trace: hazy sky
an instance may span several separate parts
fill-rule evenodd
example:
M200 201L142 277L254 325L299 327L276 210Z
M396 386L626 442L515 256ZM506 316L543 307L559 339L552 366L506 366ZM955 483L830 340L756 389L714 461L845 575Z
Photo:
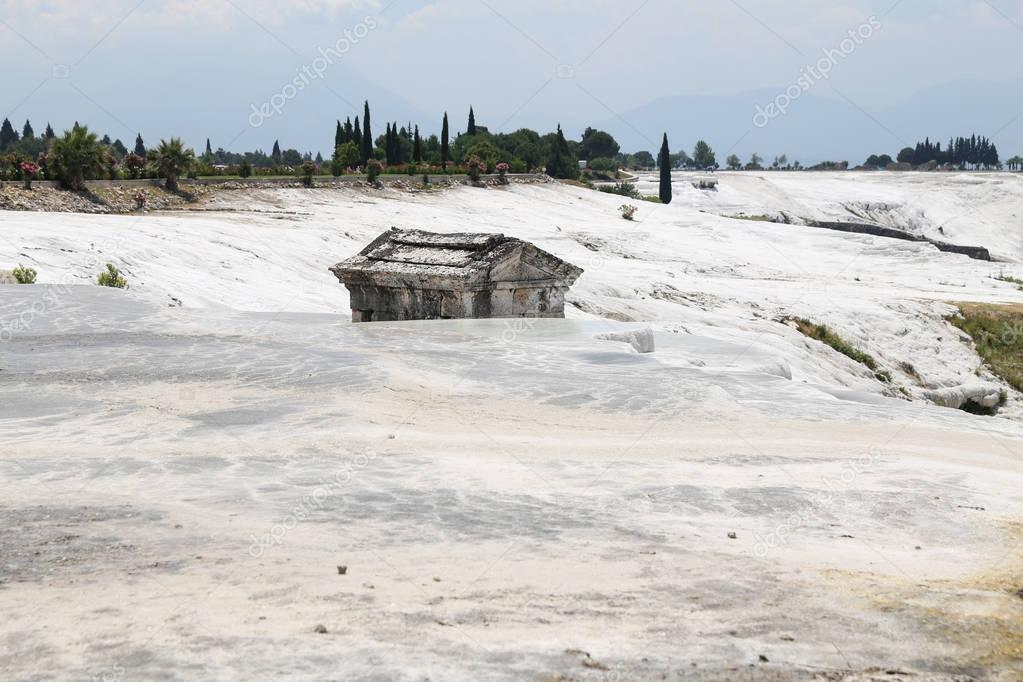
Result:
M542 122L604 120L668 94L728 95L756 89L789 87L828 50L839 50L850 33L872 24L870 35L837 61L826 81L865 108L885 107L922 89L962 79L1008 81L1023 78L1023 4L1017 0L613 0L142 0L74 1L0 0L0 57L5 65L0 110L20 127L27 117L40 129L48 119L60 130L77 119L127 142L140 129L149 141L176 133L198 147L210 136L216 145L237 149L268 148L278 136L284 145L329 151L333 120L358 113L349 106L369 97L384 110L376 120L375 133L386 117L427 117L419 121L430 133L439 128L438 113L448 109L459 127L471 102L483 124L509 130ZM830 88L819 88L814 95L833 96Z

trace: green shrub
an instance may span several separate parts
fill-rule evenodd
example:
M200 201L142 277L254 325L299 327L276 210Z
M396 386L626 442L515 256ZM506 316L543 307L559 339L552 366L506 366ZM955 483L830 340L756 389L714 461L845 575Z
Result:
M35 269L24 267L20 265L14 268L12 275L19 284L34 284L36 280L37 272Z
M127 283L124 277L120 275L119 271L112 263L106 263L106 270L100 273L98 277L98 285L103 286L123 289L127 289Z
M605 172L612 172L617 170L617 165L611 158L597 158L592 160L588 164L588 168L594 171Z
M313 187L313 177L318 169L316 164L312 161L304 161L297 172L301 176L304 187Z
M336 147L331 161L332 173L336 178L341 175L349 168L353 168L359 164L361 159L361 153L358 146L355 142L350 141Z
M478 156L470 156L466 161L466 172L471 181L475 184L479 183L481 174L486 168L486 164Z
M376 184L383 169L383 165L378 159L370 159L367 163L366 167L367 177L368 181L373 184Z
M251 177L252 173L252 168L251 164L247 161L242 161L238 168L238 173L239 177L243 178L247 178Z
M635 199L641 198L634 184L625 182L627 183L617 183L613 185L603 185L598 188L602 192L623 196Z
M492 170L498 161L501 153L495 145L488 140L483 140L472 145L468 150L466 154L467 159L466 164L474 157L486 165L488 170Z

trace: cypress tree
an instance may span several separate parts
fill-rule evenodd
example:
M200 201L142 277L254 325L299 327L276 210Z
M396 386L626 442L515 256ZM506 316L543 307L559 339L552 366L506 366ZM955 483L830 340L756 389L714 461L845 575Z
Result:
M449 135L449 125L447 112L445 112L442 125L441 146L442 167L446 172L447 165L450 160Z
M473 108L471 105L470 109L467 130L467 135L475 135L477 134L475 117Z
M354 140L354 131L350 116L348 117L345 123L342 140L342 144Z
M142 138L140 132L137 136L134 149L134 154L141 157L145 157L147 154L145 146Z
M46 128L44 135L45 139L49 140L55 138L55 133L53 130L51 125L48 122Z
M353 129L352 136L348 141L354 142L358 146L360 150L360 158L361 156L362 134L361 130L360 119L356 115Z
M213 154L211 143L209 138L207 138L206 145L205 156L208 158L212 158Z
M340 146L344 143L344 133L342 125L338 118L337 125L335 135L335 140L334 147L335 149Z
M415 126L415 129L413 139L413 161L418 164L422 162L422 143L418 126Z
M282 153L279 145L279 141L275 140L272 150L271 158L274 165L280 165L282 161Z
M364 110L362 136L361 148L362 164L365 165L372 156L373 148L373 140L371 130L371 122L369 105L367 100L364 105Z
M17 133L14 129L9 120L6 117L0 125L0 151L17 142L19 138Z
M22 139L27 140L31 140L35 138L34 131L29 120L26 120L23 130Z
M547 174L557 179L576 179L579 173L578 163L573 156L559 124L550 152L550 156L547 163Z
M563 136L560 124L558 124L557 135L551 149L551 154L546 165L547 174L553 177L559 177L564 163L560 141Z
M672 182L670 152L668 140L665 132L659 156L660 173L659 196L663 204L670 204L672 200Z
M390 123L386 123L385 141L384 145L385 149L385 157L386 161L389 165L394 163L394 140L393 129Z

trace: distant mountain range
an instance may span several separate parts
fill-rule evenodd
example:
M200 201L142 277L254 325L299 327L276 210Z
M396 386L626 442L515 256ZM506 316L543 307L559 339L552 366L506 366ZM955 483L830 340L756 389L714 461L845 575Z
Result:
M945 144L950 137L975 133L993 138L1003 159L1023 152L1023 81L1004 83L961 81L921 91L895 106L878 110L844 99L826 84L819 85L820 94L805 94L791 103L786 114L769 119L764 115L754 124L754 115L776 99L782 89L763 89L732 96L666 96L618 116L591 124L614 134L626 151L648 150L656 153L663 131L668 133L672 150L690 149L698 139L706 139L714 148L721 164L729 153L736 153L745 161L754 151L768 159L783 153L806 164L830 160L859 164L871 154L888 153L894 157L900 149L928 136Z

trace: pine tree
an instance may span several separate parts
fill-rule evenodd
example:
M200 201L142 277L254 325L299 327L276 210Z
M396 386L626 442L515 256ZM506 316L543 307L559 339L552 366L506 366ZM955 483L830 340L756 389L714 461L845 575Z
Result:
M446 171L448 162L450 161L449 134L449 126L447 113L445 111L443 119L441 141L441 148L442 168Z
M146 148L140 133L137 136L134 149L134 154L140 157L144 157L147 155Z
M473 108L471 105L470 109L467 130L466 135L475 135L477 134L475 117Z
M362 164L365 165L372 156L373 150L373 140L371 130L370 108L367 100L364 105L363 127L362 132L361 148Z
M44 135L45 139L50 140L55 138L55 134L50 123L47 123L46 129Z
M321 153L317 152L315 159L315 163L318 165L322 165L324 161L324 159Z
M282 153L279 145L279 141L275 140L272 150L271 158L274 165L276 166L281 165L282 161Z
M27 140L31 140L35 138L34 131L29 120L26 120L23 130L22 139Z
M9 120L6 117L0 125L0 151L4 150L9 146L17 142L19 138L17 133L14 129Z
M660 175L659 196L663 204L670 204L672 200L672 181L670 151L668 140L665 132L659 156Z
M413 162L417 164L421 163L422 159L422 142L418 126L415 126L415 129L413 139Z
M552 143L547 164L547 174L557 179L574 179L578 177L579 171L578 163L573 156L564 135L559 123L555 137Z

